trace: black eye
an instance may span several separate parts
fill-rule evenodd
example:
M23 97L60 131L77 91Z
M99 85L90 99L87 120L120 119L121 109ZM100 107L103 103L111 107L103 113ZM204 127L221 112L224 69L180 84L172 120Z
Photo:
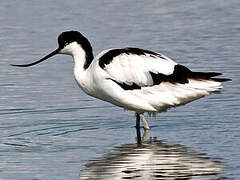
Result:
M68 41L64 40L60 41L59 40L59 45L62 49L63 48L69 44Z

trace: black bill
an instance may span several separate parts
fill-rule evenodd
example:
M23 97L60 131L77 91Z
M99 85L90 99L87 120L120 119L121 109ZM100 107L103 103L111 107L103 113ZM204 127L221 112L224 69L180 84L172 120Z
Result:
M56 49L56 50L46 56L39 60L35 62L28 64L20 64L22 65L11 64L12 66L23 67L27 67L32 66L41 62L48 59L49 58L59 53L59 49Z

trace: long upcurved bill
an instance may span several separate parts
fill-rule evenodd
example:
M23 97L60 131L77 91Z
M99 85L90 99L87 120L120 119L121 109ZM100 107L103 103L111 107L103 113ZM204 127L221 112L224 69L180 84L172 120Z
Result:
M32 66L41 62L48 59L49 58L59 53L59 49L56 49L56 50L46 56L39 60L35 62L28 64L17 65L15 64L11 64L12 66L23 67L27 67Z

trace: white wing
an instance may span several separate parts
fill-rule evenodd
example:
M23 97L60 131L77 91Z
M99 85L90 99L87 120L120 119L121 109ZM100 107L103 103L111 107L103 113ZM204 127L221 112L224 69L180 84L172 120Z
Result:
M175 62L163 55L152 52L151 51L134 48L127 48L125 49L117 49L111 50L106 53L100 59L100 66L102 61L102 67L111 77L114 81L122 84L131 85L135 84L141 87L154 85L151 73L167 75L171 75L174 70ZM104 58L106 58L104 63Z

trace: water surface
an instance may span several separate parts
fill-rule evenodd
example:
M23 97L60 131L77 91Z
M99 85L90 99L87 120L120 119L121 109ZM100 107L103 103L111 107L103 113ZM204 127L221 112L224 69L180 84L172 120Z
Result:
M76 0L70 2L62 1L2 1L0 8L0 69L0 179L71 179L88 178L85 173L95 169L111 155L115 155L112 162L123 152L122 157L129 157L129 150L139 148L136 139L134 112L126 111L112 105L90 97L84 94L75 83L72 72L73 64L71 57L58 55L45 62L33 67L23 69L9 66L9 64L16 64L27 63L37 60L58 47L56 38L62 31L75 29L82 32L91 41L95 55L104 49L118 47L135 46L163 53L179 63L187 66L196 71L215 71L222 72L225 77L232 78L232 82L225 83L222 91L189 104L148 118L151 129L147 135L145 147L151 152L162 153L159 149L162 142L165 147L175 147L185 155L211 164L217 162L221 164L221 168L203 177L207 179L216 178L240 179L240 145L239 141L240 123L239 68L239 33L240 29L239 16L239 1L214 0L208 1L141 1L84 1L80 2ZM131 157L142 158L130 153ZM158 157L152 154L153 160ZM110 174L114 176L114 170ZM155 138L156 142L150 140ZM120 164L124 168L124 163Z

